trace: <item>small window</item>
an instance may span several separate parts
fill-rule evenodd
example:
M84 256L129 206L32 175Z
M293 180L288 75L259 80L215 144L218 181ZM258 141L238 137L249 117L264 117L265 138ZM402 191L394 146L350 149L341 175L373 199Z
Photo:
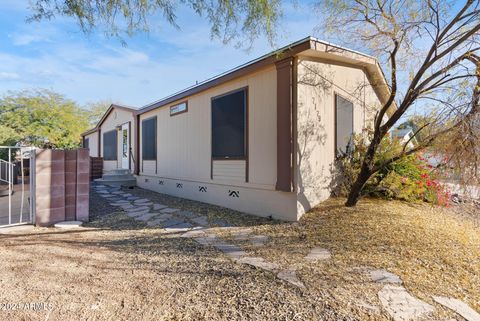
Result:
M188 102L186 101L170 107L170 116L173 116L179 114L184 113L188 111Z
M157 152L156 141L157 121L157 116L152 118L146 119L142 121L142 160L156 160Z
M353 103L338 95L335 95L335 117L336 125L335 123L336 133L335 141L336 147L336 152L345 153L351 147L352 141L352 137L354 132L353 127Z
M103 156L104 160L117 160L117 133L116 129L111 131L103 133Z
M238 159L246 158L246 101L247 93L246 88L238 91L231 93L212 99L212 157L215 159L227 159L231 158Z
M89 149L89 138L84 138L83 147L87 149Z

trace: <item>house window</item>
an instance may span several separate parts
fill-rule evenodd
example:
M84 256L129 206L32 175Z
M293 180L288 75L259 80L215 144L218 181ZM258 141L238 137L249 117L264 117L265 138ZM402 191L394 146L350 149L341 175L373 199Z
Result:
M176 105L170 107L170 116L173 116L179 114L184 113L188 111L188 104L187 100Z
M84 138L83 147L87 149L89 149L89 138Z
M157 128L157 117L153 117L148 119L142 120L142 160L156 160L157 156L156 138L157 132L156 134Z
M247 90L243 89L227 94L212 99L212 157L215 159L244 159L246 156L246 114L247 108L246 104L247 96Z
M353 103L342 97L338 95L335 95L335 123L336 133L335 140L336 152L345 153L352 143L352 137L354 132L353 127Z
M103 156L104 160L117 160L117 130L111 130L113 131L105 132L103 135Z

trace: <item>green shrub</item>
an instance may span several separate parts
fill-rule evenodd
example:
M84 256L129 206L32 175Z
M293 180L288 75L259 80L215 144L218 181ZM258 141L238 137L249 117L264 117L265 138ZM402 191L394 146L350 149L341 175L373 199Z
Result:
M399 153L403 147L398 142L394 141L387 137L382 142L375 157L375 165L382 168L370 178L363 190L361 194L389 199L397 199L412 202L422 201L442 205L447 205L450 199L450 195L447 189L439 183L434 172L425 159L419 154L414 154L406 156L397 161L384 166L381 166L386 160ZM372 133L367 129L363 135L355 135L350 149L337 157L336 166L337 174L335 178L334 191L334 195L339 196L346 196L360 171L361 164L367 148L368 139Z

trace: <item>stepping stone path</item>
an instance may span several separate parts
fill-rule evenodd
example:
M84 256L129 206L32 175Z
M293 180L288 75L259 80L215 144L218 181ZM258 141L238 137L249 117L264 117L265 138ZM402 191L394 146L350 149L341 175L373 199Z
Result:
M293 285L303 289L306 289L305 285L300 281L296 275L296 274L295 270L287 269L288 270L283 270L278 273L277 276L278 278L287 282Z
M327 260L331 258L331 254L329 250L324 248L316 247L310 251L310 252L305 258L305 259L310 261Z
M387 313L396 321L408 321L426 317L436 309L433 306L413 296L401 285L402 281L400 277L384 269L355 268L357 270L362 271L368 275L373 282L386 284L378 293L379 300ZM461 315L468 321L480 321L480 314L475 318L475 311L463 302L455 299L442 297L432 297L436 302L445 306ZM466 316L472 317L468 319Z
M261 257L251 257L241 246L226 241L217 236L214 231L228 228L235 241L248 241L251 245L261 247L268 241L268 237L264 235L254 235L252 228L235 228L227 222L221 219L214 219L210 225L207 216L192 212L169 207L165 205L153 202L146 198L140 198L124 192L117 188L113 188L102 185L93 185L92 189L96 192L113 206L121 208L125 211L127 216L145 223L151 227L160 226L166 233L182 233L179 237L192 239L203 246L211 246L222 252L236 263L248 265L275 274L277 278L305 291L306 287L298 277L294 269L281 266L274 262L269 262ZM412 320L427 316L434 311L434 307L413 296L401 285L403 281L396 275L383 269L355 268L367 273L373 282L385 284L378 294L379 299L386 312L390 314L394 321L405 321ZM480 315L466 304L458 299L443 297L432 297L436 302L456 312L468 321L480 321ZM311 262L331 260L331 252L327 249L315 246L304 259Z
M166 205L155 203L148 199L134 196L130 193L126 193L118 189L94 184L93 189L101 196L108 199L110 205L121 208L126 212L126 215L136 220L144 222L150 227L159 226L169 233L177 233L182 232L181 237L193 239L203 246L212 246L220 251L237 263L252 266L266 271L275 273L279 279L300 288L305 289L304 285L298 278L295 271L290 269L281 269L277 263L267 261L261 257L250 257L239 245L233 244L219 238L208 228L210 225L207 216L194 212L171 208ZM247 241L256 246L263 246L268 241L268 237L264 235L254 235L251 227L233 231L236 241ZM224 220L220 219L216 219L212 221L212 226L219 228L230 228L233 226Z
M434 307L427 303L411 295L403 286L393 285L385 285L383 289L378 294L379 299L384 308L395 321L405 321L414 320L425 316L434 311Z
M398 276L383 269L378 269L380 270L371 270L370 273L370 277L372 281L379 283L387 283L398 284L402 284L402 281L399 276Z
M432 296L433 300L438 303L454 311L468 321L480 321L480 314L478 313L465 303L463 301L456 299L447 297L437 296Z

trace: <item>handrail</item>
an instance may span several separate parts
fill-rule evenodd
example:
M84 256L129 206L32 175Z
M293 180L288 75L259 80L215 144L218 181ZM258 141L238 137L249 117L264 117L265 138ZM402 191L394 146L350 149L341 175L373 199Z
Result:
M129 149L129 153L130 157L132 160L133 166L134 164L133 168L135 168L136 161L133 154L131 146Z

